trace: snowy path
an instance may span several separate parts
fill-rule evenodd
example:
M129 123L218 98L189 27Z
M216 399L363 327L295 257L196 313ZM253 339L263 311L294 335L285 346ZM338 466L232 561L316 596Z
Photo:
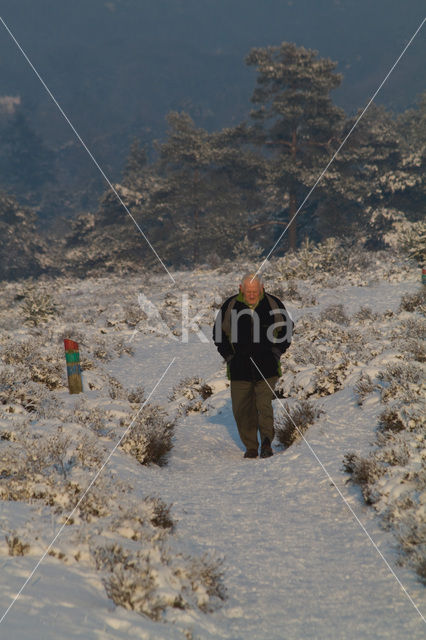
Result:
M304 442L268 460L244 461L230 411L229 390L215 395L215 408L210 410L208 417L190 416L178 427L177 439L169 467L155 476L145 471L140 481L145 490L158 491L166 501L173 502L173 512L179 521L178 535L199 547L225 556L226 581L230 597L223 610L211 616L217 626L213 637L224 637L236 640L249 638L294 639L424 638L424 623L330 482ZM370 430L362 427L366 415L349 429L341 406L349 404L356 413L355 403L343 393L334 415L328 410L327 417L309 432L309 442L417 604L424 603L424 590L409 572L396 568L392 537L381 530L372 510L362 506L357 490L343 486L347 476L339 469L344 453L363 439L367 447Z
M168 342L155 336L139 335L134 340L135 356L115 359L107 368L128 387L143 384L148 394L175 355L176 361L151 401L166 405L170 390L185 376L200 375L216 388L207 413L193 413L179 421L168 467L143 467L130 457L117 452L108 464L142 496L157 495L172 505L172 516L176 522L176 547L190 554L209 552L222 558L228 597L221 609L209 615L196 611L176 612L176 625L158 623L114 605L108 600L99 577L78 564L68 565L48 556L0 628L0 640L61 639L110 640L133 638L140 640L182 640L184 629L192 629L194 640L377 640L421 640L426 634L424 622L304 442L267 460L244 460L233 417L223 367L212 376L221 363L213 344ZM398 566L396 542L391 532L384 531L373 509L364 505L358 488L345 483L348 476L341 470L343 455L350 450L368 452L379 408L374 398L361 409L348 388L321 400L325 414L307 433L308 441L421 611L426 614L425 591L412 570ZM323 305L342 301L352 313L363 304L371 304L377 311L398 305L401 293L418 286L413 282L397 285L397 293L387 282L379 286L320 292L320 304L311 311L318 315ZM0 557L0 601L2 613L39 558L34 549L29 557ZM53 537L57 525L46 508L1 502L2 520L16 527L30 519L49 537Z

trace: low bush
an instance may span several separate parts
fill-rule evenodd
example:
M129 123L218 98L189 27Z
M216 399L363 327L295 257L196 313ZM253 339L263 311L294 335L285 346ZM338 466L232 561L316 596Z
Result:
M320 320L326 320L345 326L349 325L350 320L345 312L342 304L337 304L335 305L330 305L323 310L320 315Z
M221 562L206 556L200 558L176 556L172 556L165 546L132 552L116 544L95 551L97 566L108 572L103 581L107 594L115 604L147 616L156 621L164 619L168 609L175 608L186 610L197 608L204 612L213 612L227 597Z
M123 439L120 446L125 451L133 456L143 465L152 464L156 464L162 466L166 464L168 456L173 446L172 438L174 433L175 421L169 417L162 407L154 405L146 404L137 415L129 431Z
M43 290L30 287L24 291L23 296L22 311L26 322L34 326L38 326L41 322L46 322L58 313L58 308L51 295Z
M368 395L378 388L376 384L374 384L369 374L365 373L361 373L354 386L354 391L357 397L357 402L361 406L365 398Z
M372 321L373 321L377 319L378 315L377 313L373 312L371 308L367 306L363 306L354 314L353 318L361 322Z
M8 536L6 533L5 538L8 546L9 556L21 556L25 555L29 552L30 548L30 544L23 542L19 535L18 535L16 531L12 531Z
M362 457L352 452L344 455L343 467L346 472L350 473L352 482L360 486L364 499L367 504L372 504L379 498L374 491L374 484L386 471L386 466L380 462L372 455L366 457Z
M275 435L277 439L283 446L288 447L302 438L303 434L307 431L308 427L313 424L318 417L324 413L322 409L315 407L309 400L302 400L291 408L289 407L288 403L283 404L284 413L280 413L275 419Z
M207 408L204 403L207 398L211 396L213 392L211 387L201 378L197 376L185 378L174 387L169 398L170 401L179 400L180 412L187 414L191 412L207 410Z
M412 294L407 294L402 297L400 305L400 310L403 311L414 312L418 311L424 315L426 312L426 289L423 285L418 291Z

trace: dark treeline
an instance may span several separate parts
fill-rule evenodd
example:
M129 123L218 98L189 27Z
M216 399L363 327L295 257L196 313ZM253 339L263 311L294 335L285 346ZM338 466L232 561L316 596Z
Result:
M241 241L267 252L291 220L331 158L356 122L357 114L349 117L334 101L333 94L342 81L342 75L336 72L337 63L311 50L285 42L278 46L251 49L245 63L257 72L250 118L233 127L211 132L197 126L186 112L170 112L167 118L168 129L164 140L148 148L136 140L131 148L117 192L166 264L178 267L191 267L206 263L213 266L241 251ZM425 187L426 97L423 93L416 107L396 116L373 103L356 127L277 247L276 255L297 247L306 238L317 242L331 236L343 238L345 242L364 242L365 248L384 248L384 234L396 218L414 222L424 217ZM80 214L70 225L69 231L56 240L57 256L50 251L52 265L66 264L81 275L99 267L110 269L155 264L156 258L113 193L108 189L102 198L97 212ZM7 237L7 225L16 224L17 206L7 197L1 200L0 222ZM39 146L39 156L32 169L35 190L41 186L40 167L43 162L43 179L49 174L49 154ZM20 136L15 141L15 163L29 161L19 155ZM10 264L3 256L3 277L12 275ZM14 231L14 242L19 242L19 225ZM39 270L50 268L47 258Z

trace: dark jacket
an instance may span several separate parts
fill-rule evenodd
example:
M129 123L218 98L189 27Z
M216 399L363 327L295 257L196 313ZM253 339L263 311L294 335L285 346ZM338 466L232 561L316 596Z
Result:
M232 380L262 380L262 374L266 378L281 375L280 357L290 345L293 328L294 324L284 305L276 296L263 292L259 301L255 308L251 309L240 292L225 301L217 315L213 331L213 340L220 354L226 360L228 377Z

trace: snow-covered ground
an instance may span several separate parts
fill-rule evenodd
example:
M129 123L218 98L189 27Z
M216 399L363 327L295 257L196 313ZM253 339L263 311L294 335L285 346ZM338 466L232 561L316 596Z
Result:
M393 361L424 368L421 360L406 358L407 332L418 332L420 313L400 310L401 297L420 290L418 270L384 259L357 277L295 278L290 289L279 263L272 263L266 289L283 298L298 326L292 347L283 358L283 377L279 384L284 400L273 400L277 417L282 413L281 403L308 399L324 411L302 439L284 451L276 444L276 455L266 460L245 460L232 414L224 366L211 341L211 323L221 301L235 290L244 269L175 273L176 285L167 276L112 276L75 282L67 279L4 286L1 313L0 428L0 619L52 541L78 499L72 498L72 486L79 496L102 463L113 452L91 492L93 503L75 512L0 624L0 638L26 639L419 639L426 636L426 591L409 561L404 561L397 533L406 522L395 488L416 504L410 507L420 532L425 521L425 444L415 420L406 437L408 454L400 465L392 464L373 487L378 493L375 509L366 504L342 463L348 451L367 458L378 447L374 443L378 419L391 400L383 398L388 384L377 376ZM144 465L120 447L112 449L141 407L140 397L129 397L128 390L143 386L146 399L166 369L173 362L148 402L163 406L170 416L178 415L167 466ZM78 339L84 368L84 395L70 396L65 387L62 337ZM151 617L113 604L102 581L124 574L122 587L130 589L134 576L149 576L149 588L133 587L135 608L147 611ZM58 305L45 322L33 327L22 320L36 314L42 291L49 293ZM187 304L189 316L205 311L200 323L207 340L201 341L195 330L182 340L181 307ZM186 377L200 376L214 392L204 400L195 388L175 388ZM368 373L375 387L361 396L354 391L361 375ZM174 527L156 522L154 514L166 515L169 504ZM393 499L391 527L384 528L382 515ZM15 456L20 477L11 477L11 456ZM23 310L24 301L33 299L33 311ZM46 459L44 468L39 463L42 450Z

